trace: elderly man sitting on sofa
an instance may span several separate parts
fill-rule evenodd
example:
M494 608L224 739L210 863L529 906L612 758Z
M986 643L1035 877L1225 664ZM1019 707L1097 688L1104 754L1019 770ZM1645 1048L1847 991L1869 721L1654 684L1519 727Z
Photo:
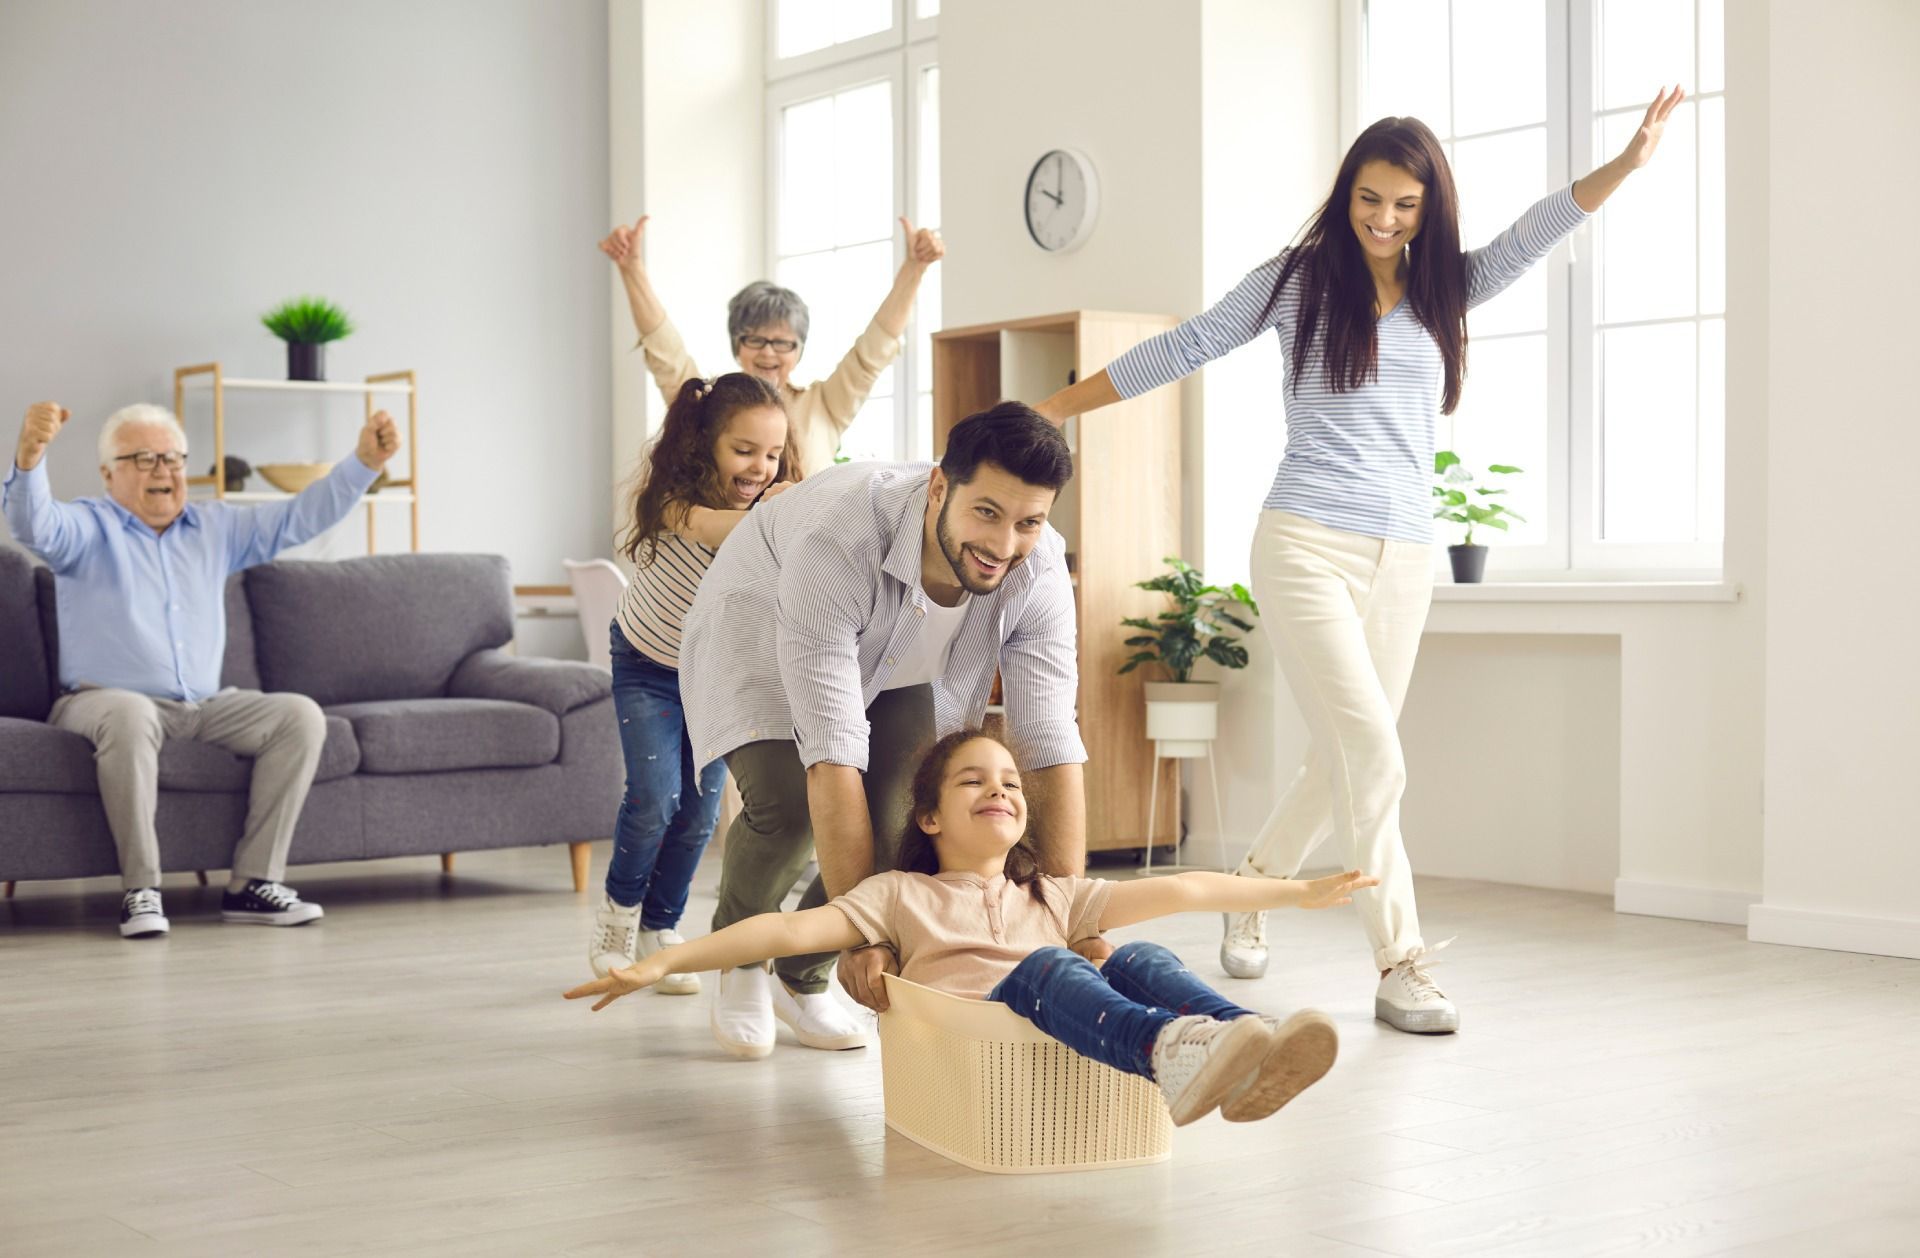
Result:
M109 417L99 437L100 468L107 495L61 503L52 496L42 458L70 417L66 407L38 402L26 412L14 462L0 488L0 501L15 538L47 563L56 575L61 695L48 720L93 742L101 797L116 845L125 889L119 931L126 938L164 935L169 928L158 889L160 862L155 823L159 749L167 737L199 739L253 759L248 815L222 904L223 921L292 927L321 918L323 910L281 883L289 846L321 753L326 729L320 707L304 695L218 688L226 634L224 588L229 573L266 562L342 520L399 446L398 428L384 411L373 416L360 433L354 455L287 502L256 506L187 502L185 432L172 412L150 405L128 406Z

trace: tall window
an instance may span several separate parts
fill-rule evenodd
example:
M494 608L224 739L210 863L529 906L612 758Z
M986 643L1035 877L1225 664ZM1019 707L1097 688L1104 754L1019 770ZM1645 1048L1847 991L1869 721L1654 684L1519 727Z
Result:
M768 135L771 200L769 247L775 281L796 290L809 305L812 322L800 379L818 379L830 372L872 318L904 257L903 215L918 227L939 227L937 0L769 0ZM931 456L930 333L939 325L940 277L937 264L923 281L902 354L883 374L841 443L840 456L860 459L922 458Z
M1617 154L1635 131L1655 90L1684 83L1690 98L1670 119L1660 151L1581 233L1506 293L1470 314L1469 380L1457 413L1442 420L1440 442L1477 468L1496 461L1527 469L1509 482L1509 501L1528 521L1493 539L1492 571L1505 576L1719 571L1724 481L1724 108L1721 0L1367 0L1358 126L1390 113L1417 115L1444 141L1460 191L1463 241L1470 249L1489 241L1531 203Z

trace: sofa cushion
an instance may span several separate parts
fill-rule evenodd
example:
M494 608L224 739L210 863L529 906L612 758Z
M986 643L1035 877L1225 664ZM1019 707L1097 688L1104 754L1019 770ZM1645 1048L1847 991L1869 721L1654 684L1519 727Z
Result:
M97 784L93 747L83 736L36 721L0 717L0 791L96 794ZM159 760L159 785L162 790L209 792L245 792L249 787L252 762L213 745L186 739L168 739L163 743ZM359 768L360 754L351 725L344 719L328 717L326 740L315 776L315 783L348 776Z
M252 690L263 690L255 653L256 649L251 612L244 586L246 573L240 572L229 576L225 589L226 640L220 682L221 686Z
M49 656L39 608L39 581L34 563L25 551L11 546L0 546L0 716L35 721L44 719L54 698L54 685L50 679Z
M506 559L487 555L404 554L366 557L333 562L283 561L249 570L246 582L260 676L266 688L305 693L324 705L444 696L453 672L473 651L507 644L513 631L512 587Z
M360 751L362 773L399 774L469 769L529 767L552 763L559 755L560 729L558 719L545 709L511 701L476 699L403 699L334 705L327 713L350 720Z

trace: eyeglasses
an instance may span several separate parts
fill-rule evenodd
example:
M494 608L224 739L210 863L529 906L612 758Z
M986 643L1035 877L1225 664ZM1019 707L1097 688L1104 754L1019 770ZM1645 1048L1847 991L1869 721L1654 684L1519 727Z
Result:
M772 339L757 335L747 335L739 338L739 344L747 348L758 350L764 348L770 348L779 354L792 353L800 347L800 341L789 339Z
M115 457L114 462L132 462L138 471L145 473L151 472L157 463L163 464L169 471L179 470L186 462L186 454L172 452L158 453L147 451L140 451L134 453Z

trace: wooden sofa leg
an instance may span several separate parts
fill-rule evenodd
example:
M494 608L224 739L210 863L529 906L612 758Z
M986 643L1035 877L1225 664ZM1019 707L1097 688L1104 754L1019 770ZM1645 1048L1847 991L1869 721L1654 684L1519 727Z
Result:
M586 890L591 858L591 845L587 842L571 842L569 846L572 870L573 888L577 894Z
M447 852L440 855L440 863L443 874L452 874L454 869L455 857L455 853Z
M196 874L198 885L204 887L208 885L208 876L206 870L197 870Z
M4 883L4 898L9 899L13 898L15 893L16 882L11 880Z

